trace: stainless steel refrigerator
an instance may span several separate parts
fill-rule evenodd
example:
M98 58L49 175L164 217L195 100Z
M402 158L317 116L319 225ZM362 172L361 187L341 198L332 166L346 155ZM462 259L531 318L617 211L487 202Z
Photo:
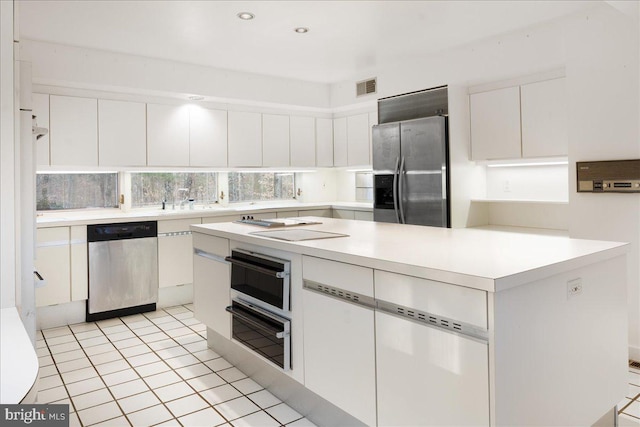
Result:
M450 227L448 139L448 121L446 116L434 116L425 118L381 124L373 127L374 210L374 221L445 227Z

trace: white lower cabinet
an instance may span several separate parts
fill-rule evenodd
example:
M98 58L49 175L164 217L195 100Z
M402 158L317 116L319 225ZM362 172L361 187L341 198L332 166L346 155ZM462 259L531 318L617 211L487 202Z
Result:
M66 303L71 301L71 267L70 234L69 227L53 227L55 228L37 229L36 259L35 264L36 269L45 281L44 287L37 288L35 294L37 307Z
M489 426L489 395L488 344L378 311L375 316L376 332L377 396L378 426Z
M231 321L230 316L225 310L230 304L230 265L222 260L230 254L229 245L229 240L212 236L208 236L196 233L193 237L193 272L194 294L194 317L225 338L231 339Z
M158 263L159 287L167 287L193 283L193 243L190 228L190 224L201 224L201 218L194 219L186 219L158 221Z
M372 308L341 299L313 290L305 289L303 293L303 310L305 386L314 392L368 425L372 426L376 425L375 352L374 331L374 312ZM356 293L373 299L373 269L306 256L303 259L303 279L312 287L317 285L333 288L338 292L347 293Z

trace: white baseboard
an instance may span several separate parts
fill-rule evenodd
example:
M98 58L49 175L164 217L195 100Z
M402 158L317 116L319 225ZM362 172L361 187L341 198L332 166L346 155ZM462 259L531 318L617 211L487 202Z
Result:
M630 345L629 348L629 358L632 360L640 362L640 347Z
M190 284L161 288L159 290L157 308L164 308L178 305L189 304L193 302L193 285L191 284Z

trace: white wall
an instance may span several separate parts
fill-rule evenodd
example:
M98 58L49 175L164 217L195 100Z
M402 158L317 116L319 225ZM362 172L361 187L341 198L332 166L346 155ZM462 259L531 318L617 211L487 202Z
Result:
M184 100L190 93L205 96L210 100L220 102L250 102L265 105L275 104L314 108L330 108L330 93L328 85L241 72L235 72L169 61L41 42L22 40L22 44L33 63L33 80L34 84L141 94L145 95L178 97Z
M489 199L512 200L516 199L525 200L569 201L568 188L569 174L567 165L547 165L545 166L491 167L487 167L486 178L486 197Z
M577 161L627 159L640 158L640 133L638 125L640 114L638 102L640 89L638 64L639 48L638 20L610 8L603 7L592 13L578 15L567 27L567 62L566 66L568 102L569 140L569 170L572 178ZM571 237L631 242L628 259L629 336L631 356L640 361L640 194L599 194L577 193L575 179L569 181L570 218L569 231Z

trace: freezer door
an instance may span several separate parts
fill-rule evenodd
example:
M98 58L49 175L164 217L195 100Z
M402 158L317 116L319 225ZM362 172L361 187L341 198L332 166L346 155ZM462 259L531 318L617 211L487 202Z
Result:
M405 161L400 176L400 202L403 208L404 223L444 227L448 227L447 172L447 131L445 118L437 116L428 118L401 122L401 158Z
M373 126L372 134L373 156L373 169L375 174L392 174L396 173L396 162L400 155L400 124L396 122L382 125Z

